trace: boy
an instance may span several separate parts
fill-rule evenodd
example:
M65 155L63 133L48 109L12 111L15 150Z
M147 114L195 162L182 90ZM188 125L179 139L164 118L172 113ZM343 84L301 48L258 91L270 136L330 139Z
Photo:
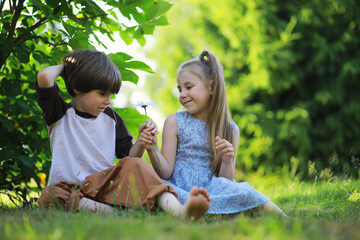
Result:
M155 124L150 120L140 125L139 138L133 145L132 138L120 116L109 106L111 102L111 94L116 94L120 89L122 81L120 72L114 63L104 53L93 50L84 50L71 53L63 58L64 64L49 67L40 71L35 85L38 96L38 102L43 111L43 118L48 128L52 157L52 163L49 178L49 185L42 190L38 203L41 208L48 208L51 204L69 211L76 211L80 208L85 208L91 211L113 212L113 205L127 207L145 207L151 211L155 210L158 204L163 209L177 216L184 216L188 219L200 219L209 207L209 197L206 191L195 187L189 200L183 207L178 201L176 192L168 185L163 183L150 166L140 159L144 152L141 142L148 142L152 140L152 136L159 133ZM55 81L58 76L63 77L68 92L71 96L71 103L65 103L59 94L59 89ZM114 166L115 156L122 159Z

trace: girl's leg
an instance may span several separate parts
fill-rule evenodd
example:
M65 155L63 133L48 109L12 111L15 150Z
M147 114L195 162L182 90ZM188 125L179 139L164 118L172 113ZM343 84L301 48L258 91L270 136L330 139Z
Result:
M263 211L266 213L272 213L274 212L280 214L281 216L288 217L281 209L272 202L270 201L267 202L267 203L262 206Z
M210 200L209 196L206 190L202 188L193 187L190 192L188 200L183 206L176 197L172 193L165 192L160 195L158 199L158 205L166 212L168 212L175 216L183 217L187 220L192 220L196 221L202 218L202 217L206 212L209 208L210 204L209 205Z
M114 210L114 208L106 204L101 203L88 198L83 197L83 198L80 199L79 204L79 208L82 209L86 209L92 212L97 212L112 213Z

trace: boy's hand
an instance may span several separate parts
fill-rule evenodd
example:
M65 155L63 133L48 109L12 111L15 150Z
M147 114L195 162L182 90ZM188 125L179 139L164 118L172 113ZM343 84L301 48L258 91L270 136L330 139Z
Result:
M215 147L217 151L222 158L223 161L228 163L232 161L234 158L234 149L232 144L228 141L217 136L216 138Z
M157 144L157 138L155 136L149 135L146 131L146 129L144 129L144 131L139 134L139 138L138 138L140 145L146 149L146 150L151 151L153 150L152 143Z

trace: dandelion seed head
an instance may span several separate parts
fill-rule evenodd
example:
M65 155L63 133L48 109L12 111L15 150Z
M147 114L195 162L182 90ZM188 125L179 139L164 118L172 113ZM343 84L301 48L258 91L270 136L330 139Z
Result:
M154 105L156 104L152 101L148 100L146 101L141 101L137 102L136 106L138 107L145 108L149 107L150 106Z

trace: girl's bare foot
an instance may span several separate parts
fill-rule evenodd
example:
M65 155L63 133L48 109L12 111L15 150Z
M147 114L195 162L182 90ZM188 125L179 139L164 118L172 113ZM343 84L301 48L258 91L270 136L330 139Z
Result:
M189 220L196 221L202 218L209 208L210 204L210 198L208 192L203 188L199 188L195 186L191 189L190 194L188 200L185 205L185 216L186 220Z

